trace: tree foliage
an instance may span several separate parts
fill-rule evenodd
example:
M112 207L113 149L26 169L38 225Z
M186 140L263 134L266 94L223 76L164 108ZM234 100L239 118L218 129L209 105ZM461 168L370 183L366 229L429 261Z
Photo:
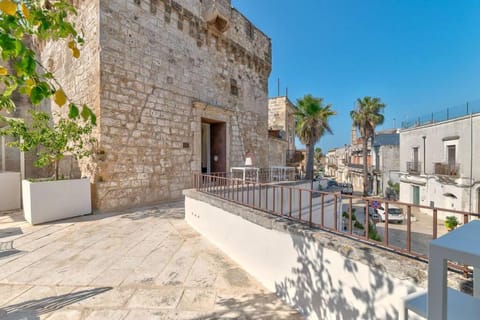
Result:
M333 133L328 122L330 117L336 114L336 112L332 110L330 104L324 105L323 98L318 98L308 94L301 99L297 100L297 111L295 115L297 123L296 128L296 133L300 140L307 148L306 179L313 179L313 167L314 151L315 145L326 132Z
M65 155L69 154L78 159L91 155L92 145L96 140L90 137L93 128L90 122L85 122L82 124L74 119L65 118L61 118L57 121L53 122L48 113L32 110L30 110L32 120L28 127L23 119L10 119L0 116L0 120L8 124L0 130L0 135L15 137L15 141L9 142L8 146L17 148L21 151L25 152L37 150L37 158L34 165L38 167L42 167L53 164L55 168L55 180L58 180L58 166L59 162Z
M368 195L368 170L367 157L368 139L372 138L374 134L376 126L383 123L384 119L382 112L385 107L385 104L381 102L380 98L365 96L367 97L357 99L357 109L350 112L350 114L354 124L358 129L363 140L363 169L364 181L363 183L364 187L363 194Z
M69 51L74 58L80 58L79 48L84 42L83 37L77 32L74 23L69 19L78 13L68 0L0 0L0 52L2 61L0 63L0 111L5 110L9 113L16 109L11 95L16 92L27 96L32 104L36 106L46 99L53 97L54 102L60 107L68 104L69 110L68 115L71 119L82 117L84 121L89 121L94 125L96 121L95 115L87 105L81 105L69 99L51 71L41 64L34 49L34 44L46 41L56 41L61 40L65 41L65 50Z

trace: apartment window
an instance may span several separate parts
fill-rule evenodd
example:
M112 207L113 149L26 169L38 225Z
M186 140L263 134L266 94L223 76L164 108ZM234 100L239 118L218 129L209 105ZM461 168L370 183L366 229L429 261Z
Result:
M447 148L447 163L448 169L447 174L451 175L455 175L457 174L456 167L456 146L454 145L448 145Z
M456 163L456 146L454 145L448 145L447 148L447 161L449 166L453 166L454 167Z
M418 157L419 149L418 147L414 147L413 150L413 160L412 162L416 164L418 163Z

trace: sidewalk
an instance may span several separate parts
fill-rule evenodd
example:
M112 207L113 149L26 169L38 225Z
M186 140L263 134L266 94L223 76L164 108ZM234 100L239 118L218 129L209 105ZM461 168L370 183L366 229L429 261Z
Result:
M32 227L25 222L20 213L0 214L0 319L123 319L302 319L295 311L281 302L274 294L270 293L241 268L185 223L183 201L117 214L100 214Z

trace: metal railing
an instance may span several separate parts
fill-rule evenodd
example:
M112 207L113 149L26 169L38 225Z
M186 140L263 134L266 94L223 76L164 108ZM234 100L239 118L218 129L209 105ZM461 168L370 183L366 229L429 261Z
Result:
M301 223L311 227L325 230L426 261L428 253L428 242L447 232L446 228L438 222L448 216L455 216L460 223L466 224L473 218L479 218L480 214L441 208L418 205L382 199L347 195L313 190L309 180L302 185L277 184L248 181L216 175L195 174L193 178L193 185L196 190L229 201ZM469 271L463 266L455 267L464 272Z
M300 176L295 167L279 166L274 166L272 167L263 168L249 167L245 167L245 180L247 181L264 183L292 181L300 180ZM207 174L206 175L215 177L219 177L231 179L238 179L243 180L244 176L242 171L235 171L233 172L218 172Z
M456 163L457 164L439 163L434 163L434 173L438 175L454 176L458 176L460 172L460 164Z
M414 174L419 175L421 172L421 162L415 161L411 162L408 162L406 163L407 171L409 174Z
M471 114L480 113L480 99L472 102L468 102L462 105L457 106L444 109L440 111L430 113L410 120L402 121L401 128L404 129L412 128L433 123L445 121L469 115Z

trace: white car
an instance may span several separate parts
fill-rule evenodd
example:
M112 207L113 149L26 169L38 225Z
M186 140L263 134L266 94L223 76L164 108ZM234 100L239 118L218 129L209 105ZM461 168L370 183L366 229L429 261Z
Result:
M405 216L403 212L403 209L391 205L388 209L388 221L391 222L395 222L400 224L404 222ZM380 218L383 223L385 220L385 210L383 206L381 206L376 209L376 211Z

